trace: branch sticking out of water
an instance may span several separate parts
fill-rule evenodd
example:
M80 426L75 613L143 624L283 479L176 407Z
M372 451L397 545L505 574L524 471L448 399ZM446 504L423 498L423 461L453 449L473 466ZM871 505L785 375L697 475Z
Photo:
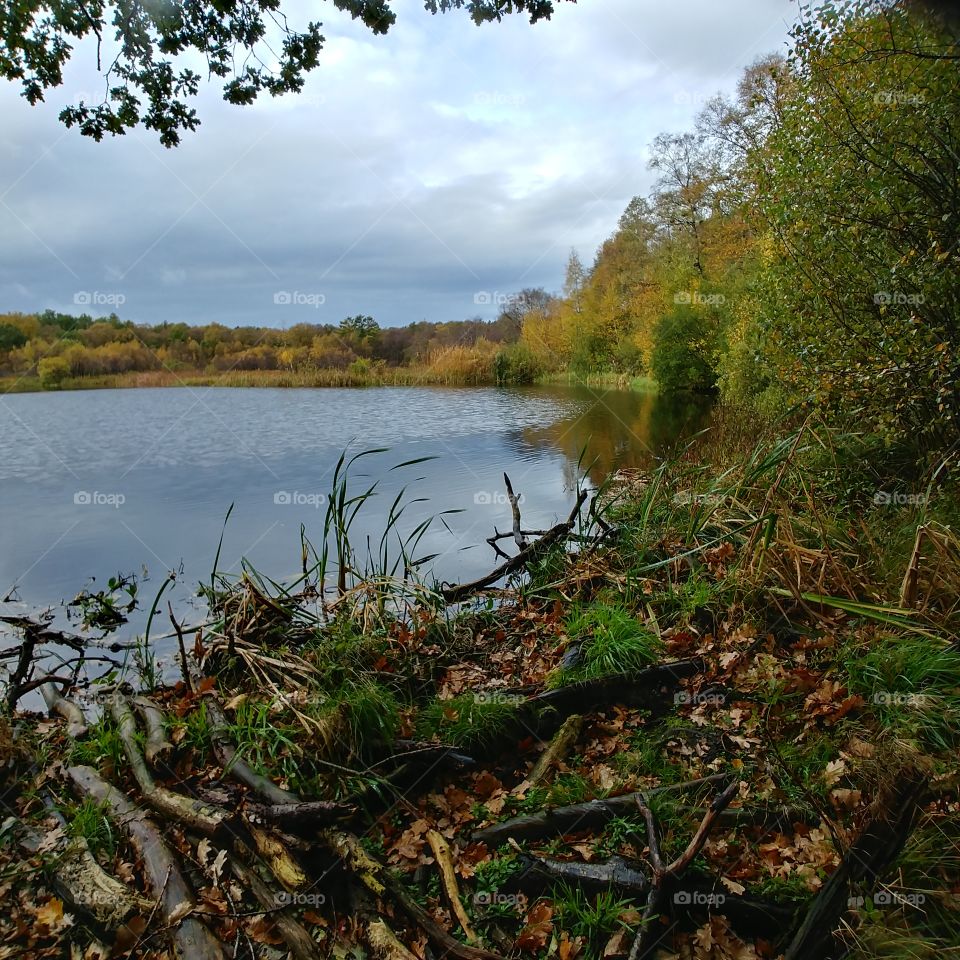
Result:
M515 556L509 559L484 576L469 583L446 586L441 589L441 596L446 603L457 603L490 586L509 574L526 566L528 562L555 543L565 541L573 529L588 494L587 490L581 490L574 506L567 520L552 527L539 539L528 544Z

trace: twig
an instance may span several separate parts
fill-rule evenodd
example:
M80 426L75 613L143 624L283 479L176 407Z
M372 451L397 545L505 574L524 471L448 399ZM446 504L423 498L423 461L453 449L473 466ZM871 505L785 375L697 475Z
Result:
M437 830L429 830L426 837L439 868L446 898L453 913L467 938L471 942L477 942L477 937L473 930L460 898L450 847L442 835Z

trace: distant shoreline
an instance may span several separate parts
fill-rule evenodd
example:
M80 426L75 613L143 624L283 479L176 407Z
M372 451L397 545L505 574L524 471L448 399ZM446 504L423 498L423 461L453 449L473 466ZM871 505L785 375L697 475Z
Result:
M135 372L67 378L56 388L43 388L38 376L10 377L0 378L0 394L42 393L83 390L213 386L239 388L352 388L386 386L453 386L476 387L515 386L519 384L500 384L488 377L469 379L441 375L429 368L397 367L358 372L347 369L324 368L312 371L292 371L274 370L209 372L200 370ZM628 390L657 391L657 384L649 378L616 373L598 373L582 377L569 372L537 378L532 385L578 385Z

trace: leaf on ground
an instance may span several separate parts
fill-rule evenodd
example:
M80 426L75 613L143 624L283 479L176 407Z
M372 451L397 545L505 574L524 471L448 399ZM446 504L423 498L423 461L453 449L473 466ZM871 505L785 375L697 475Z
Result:
M519 934L515 942L516 948L530 952L535 952L544 948L552 935L553 927L552 921L553 907L549 902L540 901L527 912L526 924Z
M37 925L46 933L55 933L64 927L69 926L73 923L73 917L69 914L64 914L63 903L59 898L53 897L44 904L36 908L35 915Z
M754 947L746 944L731 931L725 917L716 914L702 927L698 929L693 938L695 960L759 960L759 955Z

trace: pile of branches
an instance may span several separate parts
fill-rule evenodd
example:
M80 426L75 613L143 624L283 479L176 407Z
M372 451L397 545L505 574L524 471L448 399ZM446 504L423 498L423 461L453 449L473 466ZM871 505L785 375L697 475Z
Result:
M903 848L924 802L926 779L917 767L905 766L846 843L839 866L809 903L791 906L723 888L718 878L687 872L715 830L752 824L771 829L794 815L788 810L748 811L738 804L740 782L728 773L542 811L455 836L431 830L427 836L450 923L427 910L365 835L391 805L427 792L439 777L480 765L516 747L512 731L471 755L445 744L396 741L374 765L379 793L345 802L299 796L248 764L229 735L228 710L214 677L204 674L204 660L191 654L176 620L183 679L167 701L206 712L218 773L183 777L162 700L115 688L100 701L116 728L122 753L122 766L105 769L54 763L33 775L43 785L39 793L21 793L21 813L45 801L47 817L16 825L15 836L25 858L42 856L64 903L117 952L181 956L192 960L265 955L265 945L279 945L296 960L312 960L328 954L330 936L320 906L334 905L338 914L358 918L360 936L385 960L498 960L522 946L503 935L495 950L481 944L472 927L457 870L458 851L468 844L495 846L566 836L627 816L637 822L633 858L617 855L590 864L524 852L508 887L533 902L558 882L590 894L610 890L644 907L622 949L628 960L652 958L677 927L691 929L713 914L722 914L744 938L771 940L787 960L825 960L838 950L834 932L843 921L851 893L875 885ZM527 780L537 784L575 747L586 715L622 704L660 717L675 709L682 685L717 668L707 657L672 659L645 670L524 693L517 716L524 729L547 745ZM579 538L585 557L618 534L605 522L587 539L573 533L588 493L581 491L568 519L545 531L524 530L513 487L505 476L514 527L489 539L502 563L476 582L442 587L444 602L457 604L524 568L551 547ZM83 841L66 833L53 794L62 789L97 807L136 852L142 891L108 872ZM25 655L8 698L12 705L30 689L42 688L49 711L63 720L66 736L82 741L90 726L65 677L29 677L29 660L38 641L35 632L24 640ZM655 799L665 794L680 798L700 789L714 792L685 848L673 859L664 856ZM255 594L248 588L231 609L237 622L259 622ZM5 787L26 761L8 758ZM512 539L518 551L509 557L499 544ZM255 930L243 922L253 915L265 924ZM255 685L264 680L251 668Z

